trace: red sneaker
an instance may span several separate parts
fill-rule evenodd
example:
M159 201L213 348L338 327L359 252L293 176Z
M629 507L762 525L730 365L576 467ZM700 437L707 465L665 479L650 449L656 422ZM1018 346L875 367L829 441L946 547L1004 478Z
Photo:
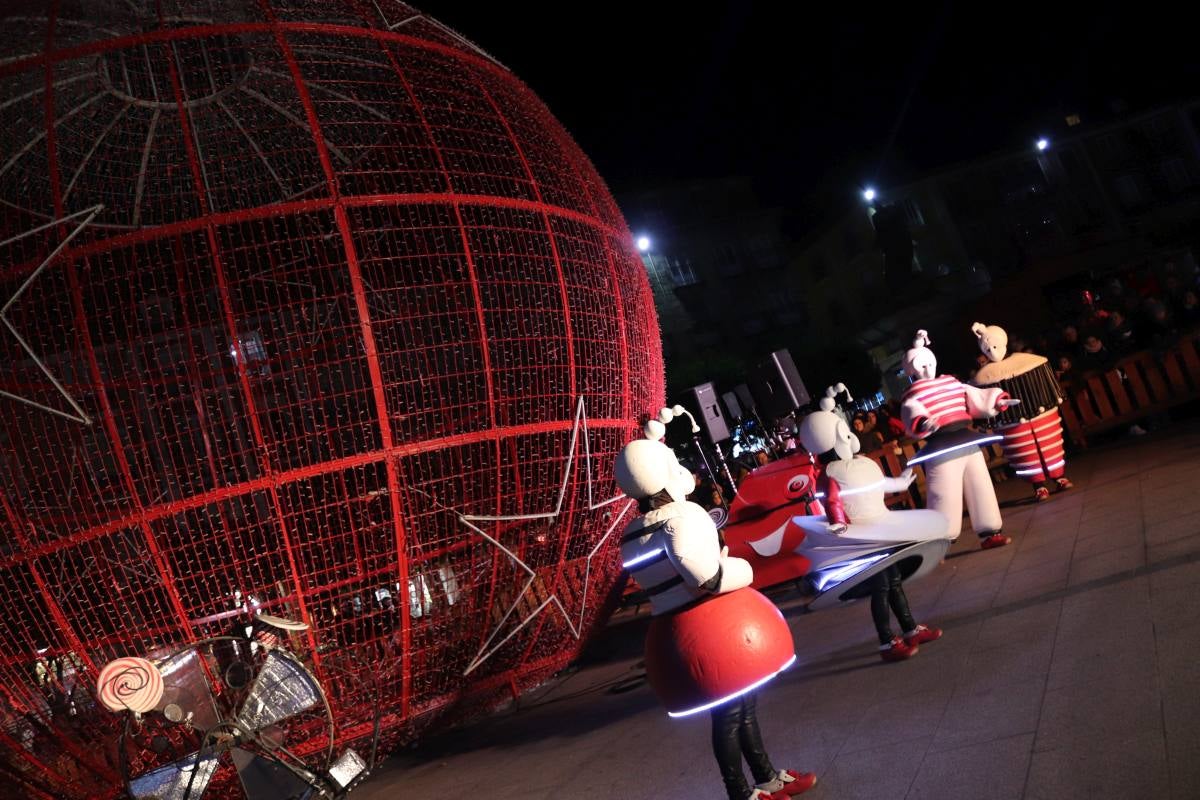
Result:
M816 774L807 772L801 773L789 770L780 770L775 778L768 782L757 784L756 789L765 792L790 796L801 794L816 785L817 781Z
M942 629L935 627L930 627L922 624L917 626L913 631L904 635L904 639L905 643L911 646L915 646L928 643L936 640L942 637L943 633Z
M789 795L782 790L772 793L755 787L746 800L790 800Z
M985 550L1004 546L1010 544L1013 539L1000 533L996 533L981 539L981 548Z
M1040 486L1035 489L1035 498L1037 502L1048 501L1050 496L1047 488L1043 486Z
M1073 483L1069 479L1064 476L1056 479L1057 486L1060 491L1067 490L1073 488Z
M883 661L888 662L895 662L905 660L916 654L919 650L919 645L906 643L904 639L900 637L895 637L889 644L880 647L880 656Z

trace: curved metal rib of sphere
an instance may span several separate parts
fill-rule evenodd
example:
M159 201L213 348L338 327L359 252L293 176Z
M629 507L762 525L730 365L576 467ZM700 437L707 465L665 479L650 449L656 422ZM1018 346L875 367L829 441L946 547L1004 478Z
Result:
M118 781L117 720L93 701L98 670L117 656L158 657L186 643L247 625L253 610L309 623L309 630L282 634L328 692L340 743L367 740L379 704L385 748L410 738L450 709L467 714L539 682L567 663L602 615L621 564L613 536L631 511L611 480L614 454L636 434L635 421L663 404L662 358L646 274L615 202L585 156L533 92L485 52L415 9L391 1L303 0L131 3L63 1L54 16L29 13L4 19L0 91L0 486L0 655L1 715L16 744L0 745L0 794L76 798L104 792Z

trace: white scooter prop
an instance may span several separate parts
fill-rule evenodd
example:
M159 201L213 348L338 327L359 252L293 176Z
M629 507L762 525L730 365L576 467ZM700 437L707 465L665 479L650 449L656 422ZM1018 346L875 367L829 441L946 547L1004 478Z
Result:
M796 516L790 521L804 530L806 536L796 551L809 559L812 567L806 578L813 592L807 606L816 611L866 596L869 592L865 585L873 576L893 565L898 567L904 581L925 576L942 561L950 545L948 520L940 513L928 509L893 511L886 506L884 494L906 490L914 478L910 470L900 477L886 478L875 461L856 455L860 444L844 420L833 411L836 389L832 386L817 411L805 418L800 433L803 444L814 456L832 452L836 457L825 466L826 472L840 485L840 497L850 523L845 526L833 526L826 516Z

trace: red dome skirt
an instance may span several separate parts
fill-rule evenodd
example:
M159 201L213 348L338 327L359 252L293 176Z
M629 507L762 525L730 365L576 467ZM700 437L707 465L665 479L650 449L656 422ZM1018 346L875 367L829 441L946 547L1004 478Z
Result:
M646 641L646 669L649 682L668 712L675 717L700 711L767 681L794 660L794 648L791 633L779 609L755 589L745 588L715 596L681 612L652 617Z

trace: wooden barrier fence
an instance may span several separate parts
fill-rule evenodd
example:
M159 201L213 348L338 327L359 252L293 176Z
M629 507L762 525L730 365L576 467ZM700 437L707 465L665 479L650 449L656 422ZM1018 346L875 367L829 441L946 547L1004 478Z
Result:
M1140 419L1200 397L1200 334L1193 333L1182 338L1164 353L1142 351L1122 359L1107 371L1089 376L1084 380L1064 389L1067 396L1061 410L1068 435L1077 446L1086 446L1088 436L1123 425L1131 425Z

